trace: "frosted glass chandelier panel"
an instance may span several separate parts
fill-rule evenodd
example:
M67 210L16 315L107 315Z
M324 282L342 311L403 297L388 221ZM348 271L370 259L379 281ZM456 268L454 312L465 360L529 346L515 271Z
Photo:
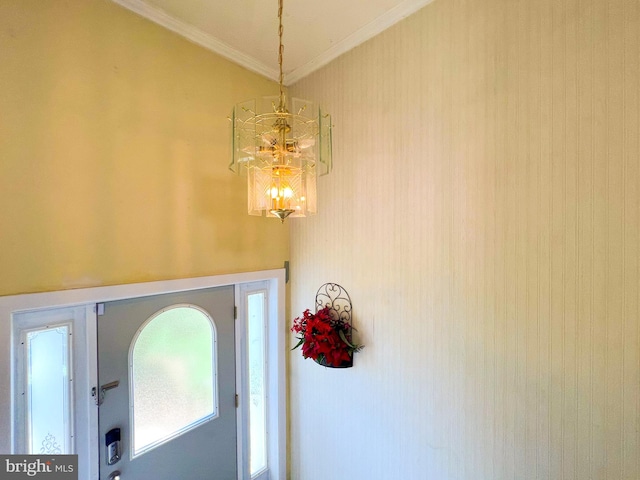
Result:
M331 118L322 113L317 105L306 100L294 98L283 109L278 96L243 102L235 106L232 117L233 127L233 160L230 167L234 172L247 174L248 196L248 213L252 215L264 215L283 219L289 217L303 217L317 212L316 187L316 177L330 172L332 166L331 137Z

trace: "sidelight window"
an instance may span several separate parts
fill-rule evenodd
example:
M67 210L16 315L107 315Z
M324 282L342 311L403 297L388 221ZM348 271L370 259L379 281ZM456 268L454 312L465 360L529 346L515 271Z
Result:
M27 446L29 454L68 454L72 452L71 440L72 436L72 397L71 392L72 370L70 361L71 343L71 324L63 324L50 326L23 332L23 342L26 367L26 379L25 398L26 404Z
M266 379L267 362L266 353L266 291L258 291L247 294L247 335L249 399L249 439L250 473L252 478L267 468L267 412Z

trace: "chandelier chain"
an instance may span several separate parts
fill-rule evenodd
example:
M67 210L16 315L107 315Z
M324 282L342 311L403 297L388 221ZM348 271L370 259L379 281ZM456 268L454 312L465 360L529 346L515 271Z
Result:
M283 72L283 57L284 47L282 39L283 37L283 25L282 21L283 9L283 0L279 0L278 16L279 22L279 28L278 32L279 36L279 50L278 54L279 72L279 110L285 111L285 104L283 82L284 77Z

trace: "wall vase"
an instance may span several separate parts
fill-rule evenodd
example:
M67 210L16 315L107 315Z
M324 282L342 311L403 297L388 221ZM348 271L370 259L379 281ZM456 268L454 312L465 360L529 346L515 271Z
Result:
M350 359L350 361L344 361L339 365L335 365L325 362L327 361L323 358L324 359L314 360L314 361L320 365L330 368L349 368L353 366L353 358Z
M315 309L316 313L320 310L328 307L331 315L333 319L340 319L345 323L352 327L352 306L350 297L344 288L335 283L326 283L318 289L315 300ZM314 361L320 365L331 368L349 368L353 366L353 355L352 353L349 361L344 361L337 366L327 362L325 358ZM345 335L348 341L352 343L352 328L350 328L348 333Z

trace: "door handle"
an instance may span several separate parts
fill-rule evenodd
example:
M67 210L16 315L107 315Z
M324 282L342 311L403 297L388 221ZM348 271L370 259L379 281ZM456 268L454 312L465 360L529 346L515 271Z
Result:
M120 480L120 471L116 470L109 475L107 480Z

